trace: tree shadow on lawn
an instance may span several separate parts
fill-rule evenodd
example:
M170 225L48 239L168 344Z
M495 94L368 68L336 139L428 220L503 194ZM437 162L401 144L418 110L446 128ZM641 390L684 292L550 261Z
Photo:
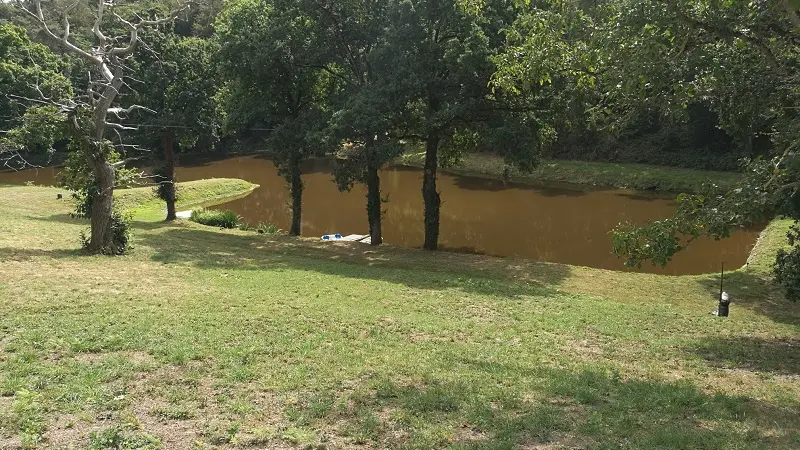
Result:
M730 294L732 302L730 309L731 316L735 316L737 308L742 307L768 317L776 322L800 326L800 309L797 304L786 299L784 289L770 277L754 271L750 272L743 268L742 270L726 273L724 281L724 290ZM719 276L710 276L699 280L700 285L707 293L713 304L719 300L720 281Z
M284 236L235 236L183 227L172 227L161 232L145 234L136 244L152 248L155 253L151 259L167 264L186 263L205 269L266 270L284 268L312 271L351 278L379 280L403 284L413 288L434 289L457 288L467 292L502 296L512 298L524 295L551 296L559 294L551 286L569 276L570 268L563 265L540 263L520 263L516 261L442 252L430 253L389 246L375 248L356 243L319 243L315 241Z
M473 369L495 378L497 382L474 381L469 375L456 381L428 379L410 383L379 377L341 399L336 392L319 392L288 415L302 425L319 425L319 421L346 422L344 429L363 440L390 442L398 435L398 428L406 432L407 439L421 448L441 448L447 446L466 449L552 448L547 444L569 448L671 448L694 449L753 448L793 448L800 438L800 416L797 412L748 398L701 392L696 386L688 382L664 383L646 380L626 380L611 372L594 369L571 371L563 369L497 364L476 360L464 360L468 370ZM537 380L534 393L516 389L511 379ZM418 442L436 435L440 441Z
M74 225L80 225L89 226L90 223L89 219L75 217L68 213L62 213L60 214L54 214L50 216L27 216L26 219L63 224Z
M27 261L39 258L44 258L65 259L74 258L87 255L80 249L58 249L52 250L17 248L0 248L0 261Z
M800 375L800 340L794 339L781 340L777 339L773 340L743 336L721 337L707 338L687 349L702 357L715 366L730 369L742 369L770 373L778 375Z

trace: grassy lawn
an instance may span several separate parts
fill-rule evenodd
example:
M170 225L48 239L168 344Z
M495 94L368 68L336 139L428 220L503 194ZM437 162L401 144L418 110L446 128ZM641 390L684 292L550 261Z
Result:
M572 161L543 161L530 175L512 169L509 173L509 179L518 182L564 182L599 186L671 192L683 192L692 193L700 191L704 183L712 182L724 187L730 187L740 179L741 175L737 173L698 170L639 164ZM502 158L495 155L483 153L466 153L456 166L444 168L444 171L464 175L502 177L506 168ZM398 160L398 164L421 168L424 164L424 152L409 152Z
M152 448L177 449L238 448L567 449L793 449L800 448L800 307L785 301L765 273L788 223L776 222L766 231L747 268L730 275L726 287L735 297L728 320L712 317L719 280L715 276L677 277L615 272L518 260L336 243L213 229L184 221L161 223L161 207L146 190L122 193L120 199L135 214L133 254L120 258L81 256L77 236L88 224L69 217L70 203L57 200L55 188L1 187L0 192L0 448ZM204 203L206 198L246 192L250 187L232 180L183 187L183 207Z

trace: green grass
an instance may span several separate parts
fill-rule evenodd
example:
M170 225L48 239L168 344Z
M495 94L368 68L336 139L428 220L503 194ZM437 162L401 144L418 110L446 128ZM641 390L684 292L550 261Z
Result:
M222 200L226 201L245 196L258 187L258 186L243 180L235 179L209 179L182 183L177 184L176 194L177 200L176 205L179 210L188 209L199 206L206 206L218 203ZM166 215L166 208L163 202L156 196L155 189L151 187L138 188L115 191L115 203L121 209L130 211L135 216L141 219L156 219Z
M56 200L56 188L3 187L0 194L0 448L300 448L497 449L530 448L794 449L800 447L800 308L785 301L766 276L767 261L780 243L781 223L764 236L748 268L729 275L726 288L735 296L730 319L712 317L718 280L714 276L675 277L615 272L519 260L337 243L209 228L186 221L160 223L162 206L147 198L143 207L121 192L129 208L136 208L133 254L118 258L81 256L77 235L88 223L69 218L70 203Z
M585 184L598 186L660 191L693 193L699 191L704 183L712 182L724 187L730 187L742 177L739 173L707 171L638 164L630 164L572 161L544 161L530 174L510 169L509 180L524 183L537 182L563 182ZM455 166L444 168L443 171L464 175L502 177L507 169L503 159L495 155L482 153L469 153L464 155ZM422 167L424 163L424 152L404 154L397 163L414 167Z

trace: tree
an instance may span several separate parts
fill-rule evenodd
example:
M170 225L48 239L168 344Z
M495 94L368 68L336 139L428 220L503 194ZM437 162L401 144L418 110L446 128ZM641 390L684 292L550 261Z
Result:
M108 160L114 146L107 138L108 129L118 132L131 129L113 119L121 120L128 114L143 107L134 104L124 108L116 105L118 96L125 83L125 60L133 55L139 43L139 32L145 29L172 20L177 12L161 19L149 20L138 17L134 24L116 13L114 4L99 0L92 31L95 41L91 48L81 47L71 39L70 14L80 5L77 0L58 12L43 4L41 0L34 0L31 8L21 0L16 0L16 5L36 24L40 27L44 37L67 54L81 59L90 67L85 101L75 98L66 103L58 103L57 107L61 108L68 114L73 133L73 139L80 143L88 163L92 170L97 188L93 198L91 222L91 235L85 248L92 253L119 254L122 249L114 242L113 195L116 168L123 165L124 161L113 163ZM115 19L115 23L127 28L127 35L121 36L103 31L104 20L111 14ZM60 31L55 22L55 16L60 16Z
M326 56L318 27L297 2L286 0L242 0L230 5L216 24L221 44L220 55L221 67L228 81L225 90L225 108L228 114L228 129L238 130L254 128L270 129L265 142L280 172L286 179L292 198L292 216L290 235L300 235L302 231L302 191L301 162L311 156L326 153L328 142L323 131L329 117L326 102L331 85L331 75L323 70Z
M520 90L492 80L504 62L503 52L507 42L503 37L508 31L514 37L513 27L519 26L520 11L511 0L487 3L453 0L409 0L394 2L396 12L393 18L390 42L398 58L414 89L408 105L414 118L407 126L407 135L423 142L425 147L425 160L422 191L424 206L425 249L436 250L438 246L441 198L437 188L437 172L444 155L445 163L457 159L459 153L470 148L480 148L493 151L503 156L507 163L529 171L535 165L542 145L553 136L552 119L557 115L549 110L555 105L540 95L546 88Z
M614 232L614 249L633 266L648 260L663 265L698 236L707 236L719 239L726 237L735 229L779 215L800 218L800 163L797 152L800 141L800 123L797 112L800 101L800 72L796 63L800 50L800 23L797 6L788 0L745 4L740 2L713 2L698 0L630 2L620 0L612 3L612 17L623 21L618 35L600 49L610 58L626 60L623 69L605 75L619 81L618 88L607 96L608 104L621 109L647 102L679 113L686 100L699 96L707 98L720 114L722 127L728 127L734 135L747 136L749 122L758 121L769 124L775 152L770 158L750 161L745 167L746 177L740 185L727 193L713 186L698 195L680 195L675 216L643 227L622 225ZM776 269L778 280L785 284L790 298L797 300L797 275L786 271L796 271L798 256L796 234L789 233L793 251L779 254ZM653 69L662 65L668 69L659 74ZM758 73L760 79L752 80L748 73ZM637 45L619 45L621 41Z
M142 118L139 136L143 146L161 147L163 151L163 164L155 175L159 195L167 204L167 221L176 220L176 183L175 176L176 156L175 147L185 150L197 147L212 149L218 141L221 118L217 97L219 89L216 73L217 68L214 59L218 50L216 41L194 37L184 38L154 29L147 34L148 49L139 47L135 56L136 68L134 75L136 91L133 95L135 102L159 114L147 114Z
M50 151L54 142L64 137L63 112L44 101L31 104L25 98L48 99L60 102L72 97L72 89L68 79L63 75L64 63L44 45L31 42L23 28L9 24L2 24L0 28L0 131L0 162L3 166L18 169L28 165L23 153L33 151Z
M346 158L337 170L336 178L340 189L348 189L357 181L367 186L367 214L372 245L380 245L382 241L382 203L379 170L401 151L398 140L391 132L395 129L402 99L393 94L392 86L387 76L393 69L385 38L388 16L388 2L381 0L305 0L301 3L311 19L320 29L321 44L326 56L318 65L337 85L330 97L332 120L326 131L344 150Z

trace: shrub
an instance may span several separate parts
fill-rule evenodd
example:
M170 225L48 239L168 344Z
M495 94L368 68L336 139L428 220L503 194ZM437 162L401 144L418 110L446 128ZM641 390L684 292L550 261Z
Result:
M277 234L282 233L282 230L275 225L270 223L265 223L261 222L255 229L260 234Z
M214 226L222 228L233 229L237 227L242 218L232 211L217 211L201 208L193 211L191 215L190 220L194 222L209 226Z
M777 282L784 286L786 290L788 299L797 302L800 298L800 226L797 221L789 232L787 236L791 248L787 251L783 249L778 251L776 264L774 269Z

